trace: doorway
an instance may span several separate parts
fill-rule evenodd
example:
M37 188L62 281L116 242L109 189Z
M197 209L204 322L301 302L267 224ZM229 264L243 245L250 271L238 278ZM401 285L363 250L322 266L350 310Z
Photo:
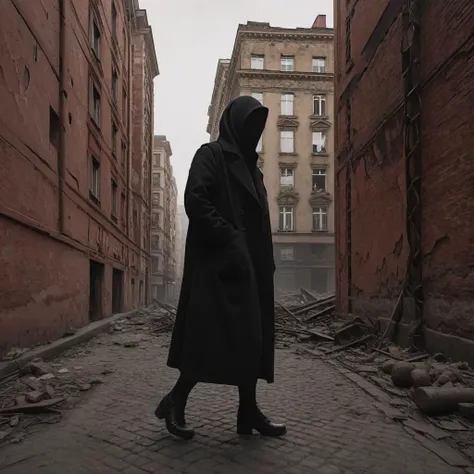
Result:
M104 265L100 263L90 260L90 287L89 310L89 321L95 321L101 318L102 314L102 294L104 271Z
M112 278L112 310L113 314L115 314L123 312L123 293L124 279L124 275L123 271L114 268Z

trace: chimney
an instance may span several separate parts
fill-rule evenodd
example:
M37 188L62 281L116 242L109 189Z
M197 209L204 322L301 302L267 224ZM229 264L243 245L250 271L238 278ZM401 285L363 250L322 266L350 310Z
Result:
M312 28L325 28L327 27L326 22L326 15L321 15L321 14L317 16L312 26Z

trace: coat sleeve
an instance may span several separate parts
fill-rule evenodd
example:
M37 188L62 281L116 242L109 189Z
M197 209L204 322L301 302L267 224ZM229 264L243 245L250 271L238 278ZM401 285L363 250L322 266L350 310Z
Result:
M213 189L216 183L217 177L217 171L215 159L211 150L206 147L201 147L197 152L192 162L185 190L184 197L185 210L190 220L192 220L201 235L209 242L217 246L225 246L234 240L238 235L237 229L220 215L216 208L213 196Z

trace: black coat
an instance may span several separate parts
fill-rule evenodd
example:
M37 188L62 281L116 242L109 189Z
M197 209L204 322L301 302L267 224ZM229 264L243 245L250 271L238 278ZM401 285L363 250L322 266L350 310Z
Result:
M274 300L273 274L274 268L272 240L268 206L262 172L255 166L248 166L239 150L223 131L218 141L200 148L193 159L185 192L185 207L189 220L182 285L176 320L167 365L179 369L183 375L195 381L236 385L261 377L270 383L274 380ZM260 107L251 102L253 108Z

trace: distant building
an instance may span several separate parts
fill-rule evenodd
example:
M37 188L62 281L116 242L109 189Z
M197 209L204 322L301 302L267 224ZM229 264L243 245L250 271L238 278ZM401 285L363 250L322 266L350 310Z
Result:
M177 250L177 277L178 291L181 285L184 267L185 247L189 221L185 211L184 205L178 205L178 218L179 228Z
M161 300L174 300L177 293L176 283L177 233L177 188L171 164L172 149L165 135L155 135L154 140L152 177L152 199L151 232L152 274L152 297Z
M1 147L0 163L0 354L12 346L30 346L62 336L69 327L76 327L146 303L150 259L148 234L153 98L152 80L159 72L152 34L145 10L139 9L137 0L92 1L71 0L60 2L22 2L21 8L13 2L2 2L0 21L3 47L0 60L4 80L0 81L0 100L4 114L0 122Z
M293 290L303 287L311 288L320 293L333 292L335 283L334 233L334 184L333 139L334 132L333 87L334 70L333 29L327 27L325 15L319 15L311 28L290 29L271 26L267 23L249 22L245 25L239 25L231 59L222 60L218 63L212 100L208 112L209 118L207 130L213 141L218 137L220 116L229 102L240 95L252 95L270 110L267 125L258 149L268 195L271 217L276 266L275 282L278 289Z

